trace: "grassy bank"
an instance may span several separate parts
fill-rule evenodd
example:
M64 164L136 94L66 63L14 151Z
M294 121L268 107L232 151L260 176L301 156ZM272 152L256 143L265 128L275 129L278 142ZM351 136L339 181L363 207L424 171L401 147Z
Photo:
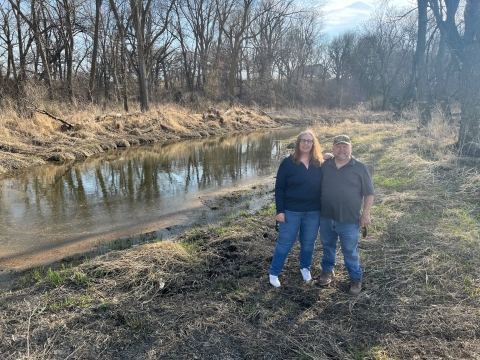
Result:
M127 114L120 110L106 112L98 107L86 105L81 107L59 109L57 104L47 105L44 113L34 113L31 118L19 118L14 110L0 112L0 173L31 166L43 164L48 161L74 161L84 159L92 155L141 144L188 138L203 138L219 135L260 130L277 129L283 127L297 125L312 125L318 122L329 121L340 121L345 118L345 113L338 111L325 111L321 109L276 111L257 108L235 107L222 106L193 109L170 104L160 105L147 112L133 111ZM370 112L354 111L348 115L358 119L369 116ZM65 126L64 121L72 126Z
M314 127L321 143L328 149L334 134L345 133L351 135L354 145L353 154L371 167L376 189L373 222L368 235L360 244L362 263L365 269L364 290L359 297L348 296L348 279L340 253L334 283L324 289L315 282L320 272L321 245L315 251L312 283L305 285L298 270L298 247L294 248L281 275L282 288L277 289L268 284L268 270L276 241L273 201L255 214L244 212L233 214L219 224L191 229L172 240L139 246L129 250L114 251L76 266L47 271L31 270L30 277L35 283L0 295L0 357L16 359L375 359L478 359L480 355L480 270L478 163L471 159L458 159L453 151L454 131L439 118L424 133L417 133L414 119L392 123L371 119L362 123L348 120Z

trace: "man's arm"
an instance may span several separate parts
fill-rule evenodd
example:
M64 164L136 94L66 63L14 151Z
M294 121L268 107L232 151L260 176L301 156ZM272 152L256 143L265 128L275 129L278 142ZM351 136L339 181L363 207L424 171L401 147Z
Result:
M371 222L370 211L374 201L374 195L367 195L365 196L364 197L364 203L363 210L362 214L360 218L360 226L367 226L371 224Z

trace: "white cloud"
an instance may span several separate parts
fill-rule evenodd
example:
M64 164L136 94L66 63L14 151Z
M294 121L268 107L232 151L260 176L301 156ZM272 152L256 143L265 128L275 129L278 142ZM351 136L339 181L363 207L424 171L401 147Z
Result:
M330 35L334 36L354 28L364 21L367 20L374 8L373 6L361 1L354 2L348 1L339 1L329 8L328 3L325 9L325 32Z
M375 7L375 0L364 0L360 1L352 0L327 0L327 1L323 9L325 13L325 26L324 31L331 36L336 36L348 30L352 30L363 22L367 20ZM389 4L401 7L407 7L411 8L415 6L415 0L391 0Z
M358 1L359 0L336 0L338 1L332 0L328 0L325 5L324 9L326 12L330 12L330 11L342 9ZM364 0L363 3L369 5L373 7L373 2L370 0Z

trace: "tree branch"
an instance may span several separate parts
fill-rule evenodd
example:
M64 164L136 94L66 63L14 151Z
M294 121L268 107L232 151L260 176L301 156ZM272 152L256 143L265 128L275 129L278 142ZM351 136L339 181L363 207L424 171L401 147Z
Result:
M31 102L25 99L22 99L29 104L30 104L34 111L38 112L38 113L46 115L50 117L55 120L62 122L67 128L68 129L72 129L74 126L74 124L72 124L58 117L57 117L43 109L41 109L37 106Z

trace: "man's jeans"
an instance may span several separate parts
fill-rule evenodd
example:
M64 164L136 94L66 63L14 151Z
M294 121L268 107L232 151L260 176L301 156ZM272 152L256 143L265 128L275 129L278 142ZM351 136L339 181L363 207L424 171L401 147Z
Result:
M359 224L342 223L321 217L320 220L320 236L323 249L322 266L322 270L326 272L332 271L336 263L336 258L337 240L340 239L341 248L344 258L345 266L349 274L351 280L356 281L362 281L362 270L360 266L360 262L358 249L359 231Z
M278 276L283 268L287 257L299 234L300 250L300 269L305 268L309 269L312 261L315 244L318 234L320 218L320 211L302 212L294 212L285 210L285 223L280 223L279 228L277 244L274 253L269 273L272 275Z

